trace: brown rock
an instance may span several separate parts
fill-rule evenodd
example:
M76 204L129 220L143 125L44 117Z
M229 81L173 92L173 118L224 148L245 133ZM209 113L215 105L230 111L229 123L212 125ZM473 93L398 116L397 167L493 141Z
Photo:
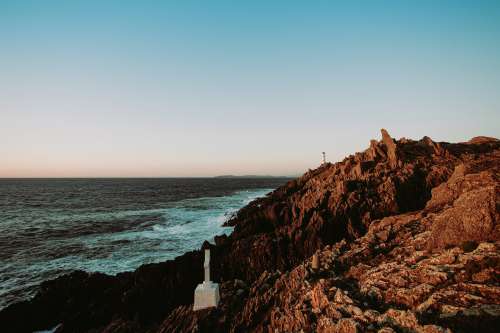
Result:
M387 152L387 156L389 164L391 168L395 168L396 167L398 163L397 152L397 147L393 140L385 129L381 129L382 139L383 144L386 146Z
M467 185L461 183L462 191L454 196L459 196L453 202L451 207L447 209L435 219L431 229L431 236L428 243L430 249L443 248L448 246L457 245L471 241L480 242L499 238L499 213L498 209L500 201L499 195L500 191L491 174L484 172L483 173L470 175L453 180L456 182L460 181L469 182ZM480 186L472 184L470 182L477 182Z
M319 258L317 254L315 253L312 258L312 269L314 270L318 270L319 268Z

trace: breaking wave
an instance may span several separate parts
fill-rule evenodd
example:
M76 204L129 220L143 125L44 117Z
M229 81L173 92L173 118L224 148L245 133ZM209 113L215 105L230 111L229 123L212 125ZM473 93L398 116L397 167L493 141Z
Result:
M223 226L224 222L239 209L258 197L262 197L273 189L269 187L233 191L224 195L219 195L187 198L181 200L143 205L117 203L114 207L97 207L94 201L86 207L61 209L57 206L51 208L52 200L48 199L45 205L21 209L10 205L0 216L0 251L0 309L11 303L32 296L41 282L74 270L95 271L111 274L133 270L143 264L164 261L200 247L205 240L213 241L214 236L231 232L232 228Z

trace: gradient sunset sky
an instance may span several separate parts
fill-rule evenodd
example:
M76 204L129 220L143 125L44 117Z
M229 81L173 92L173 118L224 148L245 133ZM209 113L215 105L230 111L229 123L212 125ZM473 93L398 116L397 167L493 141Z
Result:
M322 150L332 162L368 147L370 138L380 138L379 129L386 128L392 136L418 139L425 135L440 141L464 141L478 135L500 137L500 1L135 1L0 1L0 177L191 176L238 174L297 175L320 164Z

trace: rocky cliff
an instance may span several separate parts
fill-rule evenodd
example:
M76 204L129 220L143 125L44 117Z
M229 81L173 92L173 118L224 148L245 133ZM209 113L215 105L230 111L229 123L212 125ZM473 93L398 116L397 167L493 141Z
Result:
M33 300L12 305L0 313L0 326L14 332L26 332L58 325L57 332L301 332L496 332L500 326L500 238L499 211L500 141L480 136L464 143L437 143L426 137L418 141L405 139L395 140L382 129L382 141L372 140L368 149L334 164L327 163L244 207L228 224L235 227L231 236L216 237L216 245L204 244L211 247L214 278L221 283L221 303L218 308L194 313L191 309L193 290L202 277L202 257L200 251L193 251L166 263L146 265L133 272L110 276L77 272L43 284L39 293Z

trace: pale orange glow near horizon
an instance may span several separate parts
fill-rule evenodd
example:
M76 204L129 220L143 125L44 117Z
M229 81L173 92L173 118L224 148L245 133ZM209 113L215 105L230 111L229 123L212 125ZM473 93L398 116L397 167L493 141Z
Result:
M52 159L45 157L45 159L37 158L38 162L33 167L28 159L7 161L0 166L0 178L59 178L127 177L189 177L193 176L204 177L223 175L260 175L283 176L296 176L302 173L309 167L314 167L318 165L304 166L303 170L297 172L296 165L300 165L300 161L296 161L293 168L285 168L279 163L271 161L262 161L258 162L246 160L234 161L202 161L195 165L183 165L181 161L171 162L160 159L151 161L129 158L118 159L113 161L98 158L63 160L65 159Z

